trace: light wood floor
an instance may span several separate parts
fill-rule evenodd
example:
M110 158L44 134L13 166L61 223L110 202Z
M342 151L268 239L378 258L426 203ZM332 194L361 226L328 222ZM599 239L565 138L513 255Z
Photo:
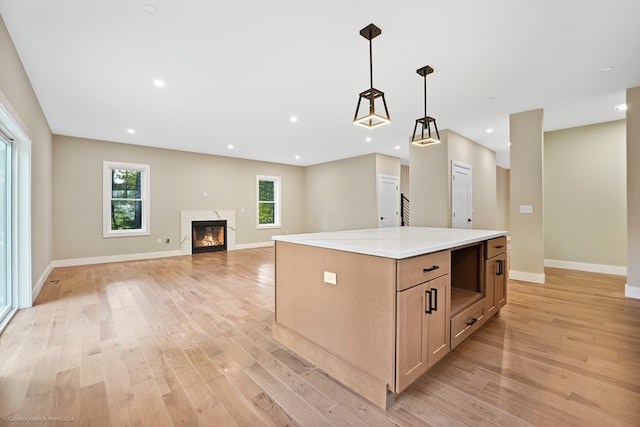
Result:
M640 300L624 299L624 277L548 269L546 286L509 281L509 302L502 312L401 395L388 412L380 411L274 342L270 330L274 309L274 277L273 248L264 248L163 259L54 269L48 280L60 280L57 285L46 283L33 308L20 311L0 337L0 425L134 425L167 426L176 425L233 426L294 425L314 426L337 425L382 426L392 425L473 426L640 426ZM18 417L69 417L75 422L24 423Z

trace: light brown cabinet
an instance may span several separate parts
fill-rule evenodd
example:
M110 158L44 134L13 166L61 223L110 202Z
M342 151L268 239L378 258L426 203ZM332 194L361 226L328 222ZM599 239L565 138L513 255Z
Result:
M487 316L489 317L497 313L506 303L507 293L506 289L507 283L507 276L506 271L507 265L506 242L506 237L495 239L487 241L487 259L485 263L485 280L486 292L485 305Z
M452 243L442 244L453 234L464 234L468 231L400 228L402 238L415 242L427 234L434 240L424 245L438 246L439 251L398 258L322 247L299 242L276 241L276 270L274 338L279 342L379 407L386 409L393 403L395 397L484 324L506 301L506 259L504 238L461 238ZM377 244L388 240L388 231L367 231L366 238ZM341 241L348 233L336 235L336 241ZM482 236L485 232L473 232Z
M396 377L395 392L400 393L423 374L450 351L449 315L450 297L450 273L397 293L396 354Z

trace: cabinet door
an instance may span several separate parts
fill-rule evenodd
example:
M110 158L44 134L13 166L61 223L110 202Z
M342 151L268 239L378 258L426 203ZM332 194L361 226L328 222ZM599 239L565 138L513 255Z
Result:
M428 282L431 295L431 309L429 314L427 314L428 322L428 367L430 368L449 352L451 335L450 334L450 314L449 310L450 306L450 276L449 274Z
M507 255L508 254L504 253L500 255L495 257L497 261L498 265L498 270L495 281L495 299L498 312L506 303L507 301Z
M486 307L487 319L501 309L500 308L506 304L506 261L507 257L506 253L502 253L487 260L486 263L485 275L486 295Z
M397 293L397 328L396 351L396 379L395 392L400 393L428 369L428 319L426 312L429 308L429 281L422 284Z

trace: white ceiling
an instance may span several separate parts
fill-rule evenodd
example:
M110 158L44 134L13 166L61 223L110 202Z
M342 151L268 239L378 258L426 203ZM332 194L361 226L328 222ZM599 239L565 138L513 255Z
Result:
M509 114L543 107L546 131L625 118L614 107L625 102L625 89L640 85L640 0L365 0L92 0L0 0L0 10L53 133L57 134L299 165L308 165L375 152L401 157L408 164L409 142L416 118L423 116L423 80L415 71L426 64L436 69L427 79L429 115L436 118L439 129L451 129L497 152L497 164L508 168ZM384 91L393 123L374 130L352 125L359 92L369 89L368 42L358 32L371 22L382 29L382 35L373 40L374 87ZM165 80L165 88L154 87L153 79Z

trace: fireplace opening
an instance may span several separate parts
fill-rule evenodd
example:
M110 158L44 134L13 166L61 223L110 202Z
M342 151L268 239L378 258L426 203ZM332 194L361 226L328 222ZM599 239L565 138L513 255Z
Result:
M227 220L208 220L206 221L192 221L192 254L219 251L227 251Z

